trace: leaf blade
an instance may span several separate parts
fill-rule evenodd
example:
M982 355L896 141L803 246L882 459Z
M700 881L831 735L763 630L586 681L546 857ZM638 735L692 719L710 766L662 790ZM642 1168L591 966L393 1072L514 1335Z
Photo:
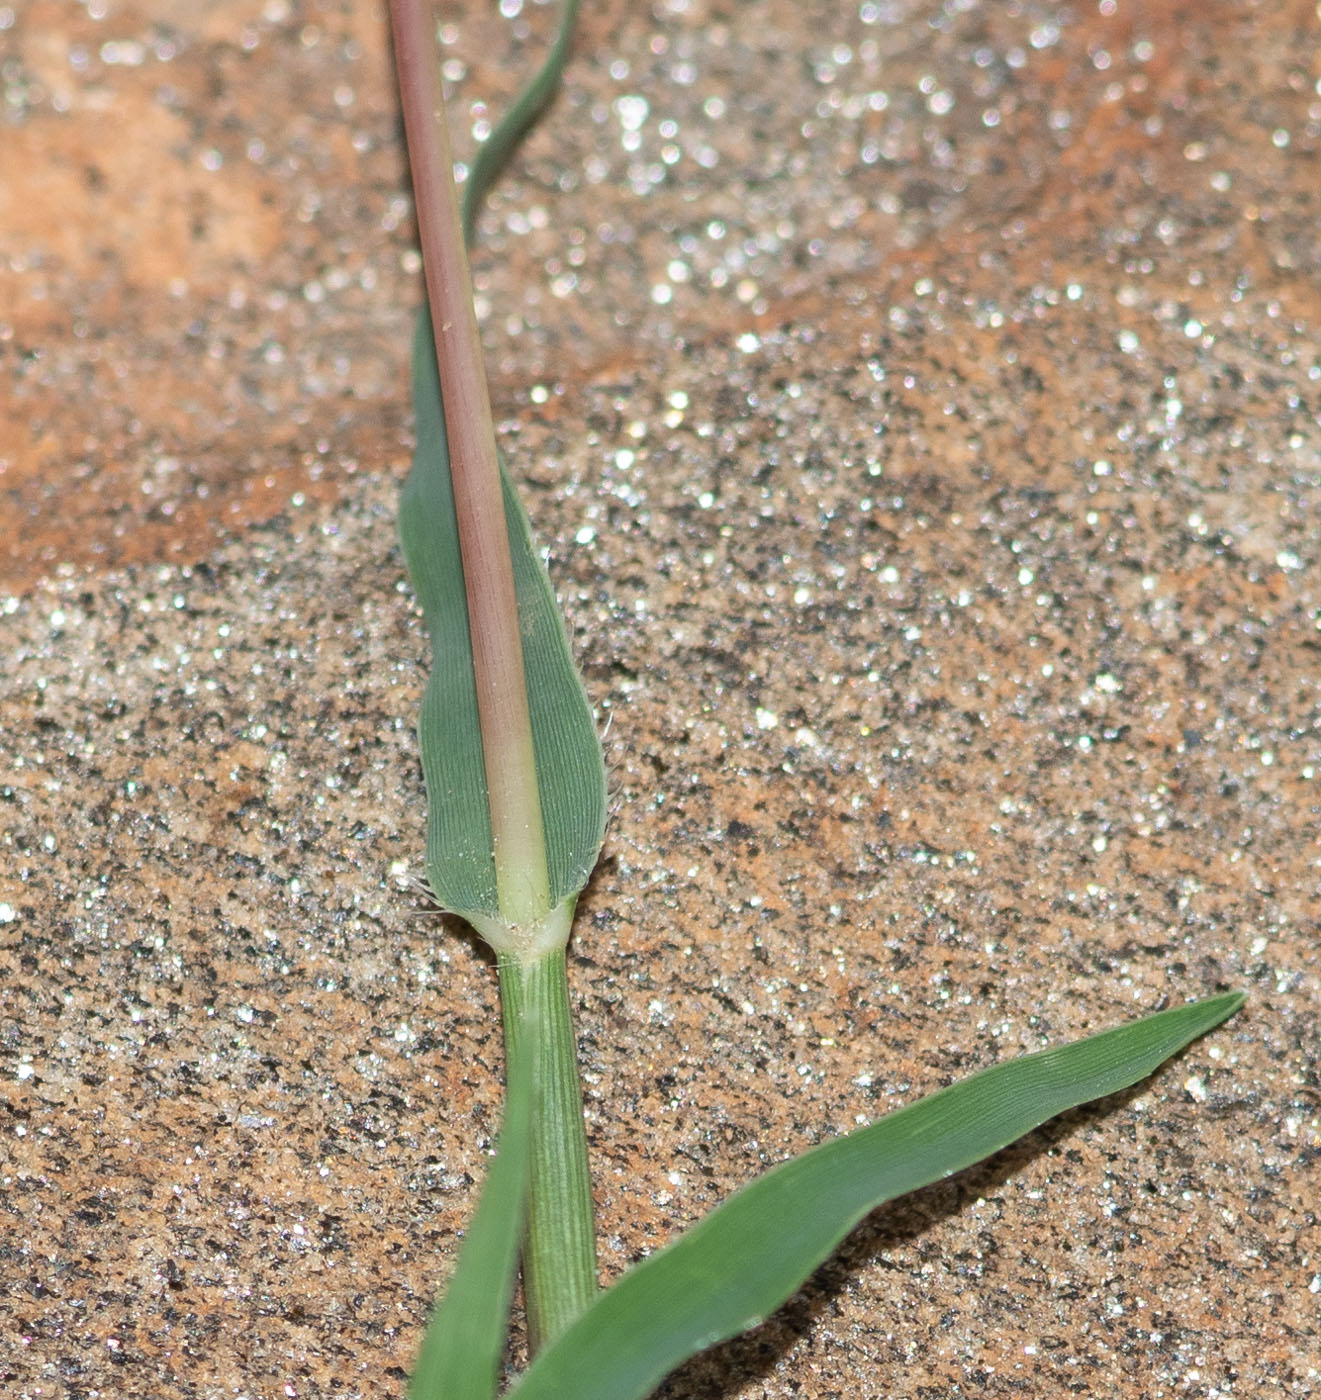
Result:
M511 1067L504 1120L496 1153L449 1286L432 1314L409 1386L409 1400L491 1400L495 1396L500 1360L504 1349L524 1215L535 1091L533 1065L529 1059L521 1070Z
M669 1371L693 1355L760 1322L786 1300L862 1218L879 1204L973 1165L1065 1110L1129 1087L1154 1071L1163 1061L1237 1011L1245 998L1229 993L1155 1014L1067 1045L992 1066L844 1137L832 1140L772 1169L738 1192L673 1243L629 1271L535 1361L510 1393L510 1400L549 1400L567 1393L579 1400L642 1400Z
M501 935L496 876L469 623L443 402L430 311L424 303L415 328L411 363L417 446L400 502L399 531L406 562L432 638L433 663L419 721L419 741L428 795L428 878L434 895L445 908L468 919L487 939ZM589 701L573 659L551 583L512 480L502 460L499 470L518 604L553 915L567 928L567 914L595 865L604 836L607 798L604 760ZM472 243L479 207L511 155L555 98L569 55L580 0L565 0L547 59L481 147L463 192L462 219L465 242Z
M428 878L434 895L445 908L466 918L488 938L500 917L470 633L441 392L429 315L421 312L413 347L413 386L417 442L412 470L400 498L399 530L406 561L432 640L433 664L422 706L418 738L428 795ZM526 514L502 463L501 483L517 596L553 910L578 894L594 867L604 835L606 800L604 760L586 692L574 663L549 576L534 543Z

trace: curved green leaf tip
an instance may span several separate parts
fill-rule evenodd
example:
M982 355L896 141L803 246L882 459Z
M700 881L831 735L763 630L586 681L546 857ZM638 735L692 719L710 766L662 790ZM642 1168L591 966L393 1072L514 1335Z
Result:
M510 1400L642 1400L674 1368L698 1352L758 1324L784 1303L866 1214L882 1203L969 1167L1066 1110L1127 1088L1152 1073L1163 1061L1232 1015L1244 1002L1243 994L1229 993L1167 1010L1076 1042L992 1066L843 1137L836 1138L773 1168L732 1196L671 1244L626 1273L538 1356L509 1394Z
M501 925L468 615L439 378L429 315L422 312L413 346L413 385L417 441L412 470L401 497L399 524L404 554L432 638L433 666L420 713L419 742L429 802L427 874L434 897L447 909L466 918L498 947ZM604 834L607 790L602 752L586 693L574 663L547 571L535 548L526 514L502 464L501 477L509 541L513 562L545 840L552 910L570 906L595 866Z

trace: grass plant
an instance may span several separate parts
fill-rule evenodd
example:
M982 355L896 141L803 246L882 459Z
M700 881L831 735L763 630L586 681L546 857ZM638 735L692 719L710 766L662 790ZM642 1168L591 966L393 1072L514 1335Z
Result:
M391 15L428 295L412 350L417 449L400 507L400 537L432 640L433 666L421 712L419 738L428 795L428 877L438 903L465 918L496 952L508 1062L506 1124L452 1282L428 1330L411 1384L412 1400L489 1400L495 1396L520 1253L532 1362L507 1393L521 1400L639 1400L694 1353L755 1325L782 1304L871 1209L971 1165L1065 1110L1125 1089L1238 1010L1244 998L1234 991L1169 1009L1076 1042L999 1064L769 1170L602 1293L597 1291L593 1216L565 959L575 902L599 855L605 820L605 776L600 743L547 575L513 484L497 454L465 251L482 197L515 145L548 104L561 76L577 4L569 3L547 65L481 151L460 204L454 182L430 0L391 0Z

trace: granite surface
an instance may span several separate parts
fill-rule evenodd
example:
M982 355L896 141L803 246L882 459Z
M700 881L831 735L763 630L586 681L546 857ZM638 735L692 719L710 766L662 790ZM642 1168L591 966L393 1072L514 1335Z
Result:
M586 6L566 93L484 215L475 271L504 448L524 485L605 731L614 805L603 861L583 900L572 962L605 1272L612 1276L767 1164L997 1059L1228 986L1249 991L1247 1010L1135 1091L1063 1119L978 1168L876 1213L775 1320L684 1369L666 1396L1266 1400L1321 1392L1321 956L1321 303L1319 21L1311 3L965 3L613 0ZM502 1061L491 962L419 894L424 801L412 730L428 655L395 540L393 510L410 449L406 361L419 275L382 8L361 0L12 0L0 14L0 1393L21 1400L397 1397L474 1201L499 1116ZM544 50L550 7L445 5L442 37L462 159Z

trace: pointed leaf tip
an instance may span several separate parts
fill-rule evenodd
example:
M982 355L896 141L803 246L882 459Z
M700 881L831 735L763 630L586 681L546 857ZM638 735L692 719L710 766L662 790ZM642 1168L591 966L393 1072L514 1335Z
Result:
M781 1306L866 1214L877 1206L974 1164L1066 1110L1127 1088L1153 1072L1163 1061L1237 1011L1245 998L1234 992L1173 1008L1084 1039L996 1065L771 1169L728 1199L683 1235L629 1271L539 1356L510 1393L510 1400L642 1400L676 1367L693 1355L754 1325Z

